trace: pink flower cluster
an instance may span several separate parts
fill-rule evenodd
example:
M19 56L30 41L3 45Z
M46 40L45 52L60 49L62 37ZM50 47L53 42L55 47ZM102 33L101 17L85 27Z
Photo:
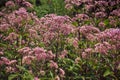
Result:
M120 20L119 16L120 16L119 14L120 10L119 6L120 2L119 0L112 1L110 0L79 0L81 1L77 0L65 0L66 6L66 8L71 9L73 8L79 11L79 8L78 3L80 5L84 5L83 7L81 6L80 12L74 12L76 13L80 13L84 14L84 13L88 15L89 15L90 22L92 18L93 20L93 17L98 19L99 20L101 21L99 22L106 20L104 19L109 19L109 22L112 27L119 27L116 25L120 25L118 23ZM78 4L72 4L71 5L71 1L72 3L74 2ZM112 17L112 19L111 19L107 17ZM78 8L75 7L78 6Z
M78 6L82 4L82 1L80 0L65 0L66 6L64 6L68 9L71 9L73 5L77 5Z
M28 47L25 47L18 50L18 51L23 57L23 61L22 59L23 63L28 64L32 64L30 63L34 60L41 61L50 60L55 58L55 55L51 52L53 51L48 51L48 53L45 49L38 47L32 48L32 49Z
M26 0L15 0L15 3L17 3L17 5L26 7L33 8L33 5L29 2Z
M76 16L72 18L74 19L72 20L76 20L85 21L89 20L89 16L86 14L76 14Z
M119 44L120 40L120 29L118 28L109 28L111 29L106 29L106 30L97 34L95 34L97 38L98 41L105 41L109 42L117 48L115 49L119 49L120 47L120 42Z
M67 38L66 41L67 43L75 47L75 48L79 48L78 47L79 44L78 43L79 41L77 37L75 38Z
M13 73L17 71L16 67L17 61L18 60L9 60L8 58L4 57L0 57L0 67L4 65L6 65L5 70L5 71L9 73Z
M16 4L12 1L8 1L8 3L7 1L5 5L7 6L5 7L14 7L15 5Z
M16 40L17 40L18 36L19 35L13 32L11 33L9 33L9 34L6 38L5 40L9 40L13 42Z
M61 58L65 58L66 57L68 53L67 50L63 50L65 51L62 51L59 57Z
M97 28L91 25L86 26L88 25L86 25L81 27L80 28L79 30L81 34L86 35L91 33L92 34L93 33L97 33L101 31Z
M59 16L55 14L48 14L41 18L38 18L35 14L35 12L31 13L27 11L28 6L29 7L33 7L30 3L25 0L15 0L11 1L11 0L4 5L6 6L0 13L0 68L5 69L6 73L8 72L11 73L16 73L14 72L20 73L21 70L18 69L17 65L19 65L27 70L29 70L30 74L33 74L33 76L37 76L33 79L35 80L39 80L39 77L41 77L45 76L50 73L50 75L55 77L56 80L64 80L66 73L67 73L72 70L74 71L74 66L77 70L76 66L82 68L81 63L82 65L82 61L89 59L91 62L90 66L95 64L92 64L92 58L94 59L95 58L95 61L100 60L93 57L99 53L103 56L107 56L111 53L110 55L116 56L119 52L120 46L120 28L115 27L119 27L119 22L120 20L119 15L120 11L119 7L120 1L118 0L113 1L109 0L65 0L66 6L66 8L71 8L78 9L78 13L76 9L76 14L72 16L72 18L66 15L64 16ZM70 63L70 65L65 62L69 59L70 60L73 65L73 67ZM79 11L79 6L84 6L84 8ZM70 66L70 69L66 68L66 64ZM17 6L16 10L11 9L11 8ZM84 70L87 71L88 67ZM113 62L116 63L117 61ZM83 14L82 12L83 9Z
M37 60L45 60L47 57L46 51L42 48L37 47L33 49L34 55L36 56Z
M79 31L80 33L89 40L91 40L92 41L96 39L97 38L93 35L96 33L99 33L100 32L99 28L95 27L91 25L86 26L88 25L86 25L81 27L80 26Z
M113 51L114 47L111 47L113 46L108 43L109 42L104 42L102 43L97 43L95 46L95 52L98 52L104 54L108 54L108 52L112 49Z
M15 60L10 60L5 57L1 57L1 62L2 60L4 64L9 65L15 64L17 61Z
M46 15L46 16L41 18L40 21L40 22L42 25L41 27L40 25L39 33L40 31L40 35L41 33L43 37L44 35L43 40L45 42L50 43L50 40L52 40L56 38L58 38L59 35L70 35L68 34L73 33L74 29L73 30L73 26L71 22L71 18L67 16L58 16L54 14L48 14L50 15Z
M58 68L58 64L55 62L51 60L50 63L50 68L58 69L56 68Z

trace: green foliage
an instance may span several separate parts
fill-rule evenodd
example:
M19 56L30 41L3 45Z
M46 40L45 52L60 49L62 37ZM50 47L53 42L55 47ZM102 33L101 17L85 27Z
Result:
M18 77L18 74L11 74L8 78L8 80L12 80Z
M43 17L44 15L54 13L60 15L65 15L67 11L66 10L64 6L65 6L64 0L41 0L41 4L37 5L39 6L34 5L34 9L37 14L39 17ZM34 1L35 1L36 0L34 0Z
M34 78L32 74L30 74L30 72L24 68L25 67L19 66L17 64L17 67L20 71L21 73L10 74L8 77L8 80L13 80L17 79L24 80L33 80Z

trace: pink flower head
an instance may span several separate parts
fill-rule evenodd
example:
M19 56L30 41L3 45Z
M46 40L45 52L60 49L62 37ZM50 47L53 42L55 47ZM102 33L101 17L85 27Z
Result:
M60 80L60 77L57 75L55 78L55 80Z
M0 53L0 55L3 55L4 54L1 50Z
M89 48L85 49L85 52L90 53L94 52L93 51L93 49L92 48Z
M37 38L38 37L37 32L36 30L30 29L29 30L30 37Z
M16 4L12 1L7 1L5 5L7 7L14 7L15 5Z
M103 18L107 16L105 12L97 12L96 14L95 12L95 17L98 18Z
M7 64L10 65L14 64L18 61L16 60L12 60Z
M3 16L5 14L2 12L0 12L0 16Z
M70 0L73 2L70 2L78 6L82 4L82 1L80 0Z
M62 34L67 35L73 32L73 26L71 25L65 24L60 26L62 27L59 29L61 29L61 33L64 33Z
M22 8L18 8L20 9L15 12L15 13L20 16L24 18L27 18L28 14L26 9L24 7L20 7Z
M45 60L47 57L46 50L45 50L42 48L37 47L33 49L33 53L34 52L37 59L38 60Z
M49 31L43 34L44 37L43 40L44 42L48 42L53 39L55 38L55 33L53 32L49 32Z
M4 63L7 65L9 64L10 60L9 59L5 57L1 57L1 59L3 62Z
M55 54L52 53L52 51L48 51L47 55L47 59L51 59L55 58Z
M97 25L100 27L104 28L105 27L105 23L103 22L101 22Z
M65 3L68 4L74 5L78 6L82 4L82 1L80 0L65 0Z
M30 3L26 1L25 0L22 4L26 6L27 7L33 8L33 5Z
M92 34L87 34L86 37L88 40L92 41L96 40L96 36L95 36Z
M45 75L45 71L44 70L40 70L40 73L43 77Z
M65 73L65 71L64 70L60 68L59 71L60 76L63 77L64 77Z
M21 25L21 23L23 20L24 19L20 16L17 16L14 20L13 22L16 24Z
M78 48L78 41L79 41L76 37L73 41L73 46L76 48Z
M72 4L67 4L66 3L65 8L69 10L73 8Z
M108 5L109 3L109 6L115 6L116 5L116 1L109 1ZM118 1L119 1L120 0L118 0Z
M101 31L98 29L98 28L91 25L85 25L81 27L80 26L79 32L80 30L80 33L84 34L82 35L87 35L91 33L97 33Z
M87 53L85 52L82 53L82 58L86 58L87 57Z
M55 62L51 60L50 63L50 68L54 68L57 69L58 68L58 64Z
M92 3L94 1L92 0L80 0L84 3Z
M10 25L6 23L2 24L0 24L0 31L5 31L9 29Z
M7 67L6 68L6 72L11 73L15 72L16 70L16 68L9 66Z
M102 40L107 41L108 41L108 40L115 43L118 41L120 41L120 29L118 28L110 28L108 29L107 29L104 31L97 34L96 33L97 39L100 41L104 41Z
M6 36L6 40L14 41L15 40L18 38L18 34L17 34L13 32L9 34L7 38Z
M89 16L85 14L78 14L77 13L76 18L82 20L83 21L84 20L88 20L89 18Z
M65 57L68 53L68 51L67 50L63 50L61 53L60 58L65 58Z
M80 57L78 57L75 59L75 63L78 64L80 61Z
M112 49L112 47L108 42L105 42L101 43L97 43L95 46L95 52L98 52L103 54L107 54L108 52L108 51Z
M91 4L87 5L85 5L86 12L87 10L88 12L91 11L95 10L95 6Z
M39 60L46 60L47 56L46 53L40 53L42 54L37 54L35 55L38 61Z
M23 55L33 54L30 52L32 51L29 47L25 47L20 49L19 48L18 52Z
M35 77L34 80L41 80L37 77Z
M23 56L22 63L25 64L29 64L27 65L31 64L32 60L36 59L35 58L34 56L25 56L24 58Z
M108 2L106 1L95 1L95 5L100 7L104 7L103 6L105 7L108 6Z
M114 10L109 14L120 17L120 13L119 15L120 11L120 9L116 9Z
M45 50L44 49L39 47L35 47L33 50L35 54L45 53L47 51Z

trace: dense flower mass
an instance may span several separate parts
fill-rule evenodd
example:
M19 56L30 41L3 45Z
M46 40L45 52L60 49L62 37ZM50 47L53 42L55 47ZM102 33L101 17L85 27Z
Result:
M15 5L13 1L9 1L5 4L7 8L8 7L12 7L15 6Z
M4 0L4 6L0 7L0 80L90 80L120 80L120 22L120 0L113 0L115 1L110 0ZM47 15L40 17L39 18L35 11L37 9L39 13L38 6L42 12L42 7L45 8L43 12L38 14L47 13ZM55 14L58 10L67 10L63 15ZM64 3L64 9L58 8L58 4L62 5L61 2ZM50 13L48 14L46 4L50 4ZM54 5L51 4L55 1ZM51 7L55 7L52 10ZM55 11L53 14L52 11ZM60 1L60 3L56 2Z
M69 34L74 32L73 26L74 28L73 24L72 26L71 18L67 16L58 16L54 14L48 14L50 15L46 15L46 16L41 18L40 21L40 23L43 25L39 27L41 28L37 31L41 32L39 33L43 35L41 36L45 36L43 38L43 42L47 43L51 43L49 42L54 39L59 37L61 35L69 35Z
M73 5L77 5L78 6L82 4L82 1L80 0L65 0L65 3Z
M110 51L112 49L113 49L111 45L109 43L105 42L101 43L97 43L95 46L95 51L100 53L107 54L109 50Z

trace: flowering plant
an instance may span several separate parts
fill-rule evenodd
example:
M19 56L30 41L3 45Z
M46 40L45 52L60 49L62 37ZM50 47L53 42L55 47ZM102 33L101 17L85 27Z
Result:
M5 6L1 9L0 14L0 79L3 80L84 80L89 79L102 80L106 79L110 80L112 79L119 80L120 72L120 33L119 23L120 19L119 17L120 7L119 5L120 1L118 0L113 1L109 0L65 0L65 4L66 4L65 8L67 8L70 13L65 15L59 15L52 13L53 14L48 14L40 18L35 14L37 13L33 11L29 11L29 9L33 9L35 7L31 3L26 0L9 0L5 4Z

